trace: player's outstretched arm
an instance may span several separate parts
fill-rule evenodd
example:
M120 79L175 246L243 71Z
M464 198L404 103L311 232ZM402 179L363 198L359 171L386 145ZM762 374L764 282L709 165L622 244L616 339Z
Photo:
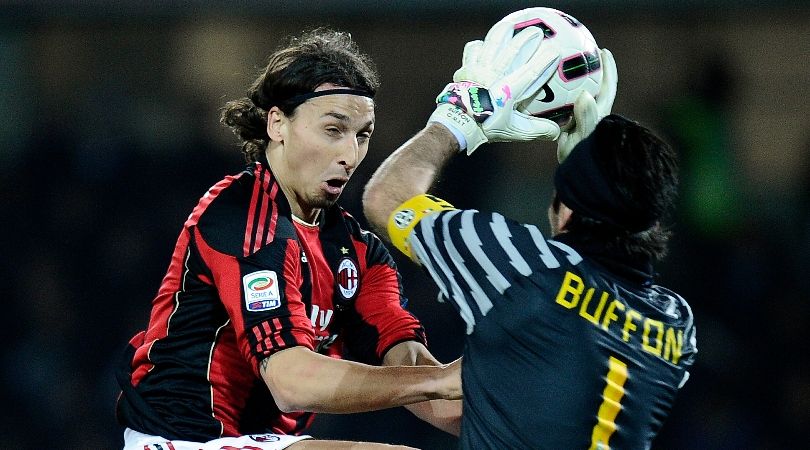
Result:
M373 228L382 235L387 236L386 226L389 216L397 206L414 196L427 192L443 168L453 155L466 148L468 155L485 142L553 140L559 135L560 129L553 121L529 116L518 111L516 105L531 95L551 77L559 59L558 49L543 45L542 31L530 26L513 38L510 27L494 27L483 41L472 41L465 46L462 66L454 75L455 82L447 85L437 98L437 108L431 116L426 127L387 158L374 174L365 189L363 200L365 213Z
M428 402L421 402L405 406L411 413L439 429L456 436L460 435L460 429L462 410L462 400L433 400ZM442 365L421 342L407 341L396 345L387 352L383 359L383 364L387 366Z
M455 400L461 398L460 364L416 366L405 367L401 366L378 367L327 357L303 347L293 347L280 351L260 362L260 372L280 410L287 412L296 411L306 411L328 413L352 413L378 410L437 399Z
M390 214L401 204L414 196L428 192L441 171L453 156L459 152L459 146L457 140L447 128L437 123L430 123L393 153L380 165L366 185L363 195L364 213L372 227L382 236L387 236L387 224Z

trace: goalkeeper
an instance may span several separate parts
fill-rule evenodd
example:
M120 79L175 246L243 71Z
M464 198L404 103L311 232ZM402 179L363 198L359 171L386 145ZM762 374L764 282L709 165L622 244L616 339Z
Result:
M363 201L366 215L372 225L387 234L395 246L426 270L466 323L467 333L462 369L464 401L460 441L462 448L501 449L648 448L670 411L696 354L695 330L689 305L678 294L655 284L653 264L665 255L669 235L662 224L674 203L677 187L677 165L674 151L645 126L611 113L618 78L611 53L602 49L603 84L597 97L582 93L574 104L575 128L562 132L554 122L521 114L514 106L535 93L552 75L560 59L538 29L530 27L513 36L514 25L530 19L531 9L511 14L493 27L483 41L470 42L465 48L462 67L437 99L438 104L426 127L387 158L366 186ZM519 223L496 213L459 209L427 193L449 160L464 151L468 154L488 142L557 140L559 165L553 176L555 191L548 210L550 236L543 236L536 225Z

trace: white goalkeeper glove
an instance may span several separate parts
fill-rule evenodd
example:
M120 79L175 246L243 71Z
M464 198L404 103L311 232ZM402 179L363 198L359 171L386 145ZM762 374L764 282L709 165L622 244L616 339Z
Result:
M440 122L465 141L468 155L487 142L531 141L537 139L555 140L560 132L559 126L551 120L533 117L515 110L516 105L535 94L553 75L559 62L559 52L556 47L548 44L542 45L543 33L538 27L528 27L512 38L513 30L511 23L499 23L490 30L484 41L472 41L465 46L462 66L453 76L455 82L447 85L437 98L437 107L428 122Z
M559 162L563 162L577 144L592 133L601 119L610 114L617 90L617 69L611 52L605 48L600 50L603 74L599 92L596 99L588 92L582 91L575 100L573 110L575 126L568 131L562 131L558 139L557 157Z

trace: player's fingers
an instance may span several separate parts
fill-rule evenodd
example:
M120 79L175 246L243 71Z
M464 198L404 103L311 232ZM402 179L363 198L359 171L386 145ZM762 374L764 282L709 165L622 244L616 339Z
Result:
M495 56L495 65L501 69L503 73L511 72L510 68L515 68L523 65L527 63L531 57L535 54L543 39L543 33L538 27L529 27L519 32L514 38L509 40L505 48Z
M464 81L476 81L482 83L486 80L479 80L474 77L474 74L470 73L471 70L479 70L478 58L484 41L479 40L475 40L467 43L464 49L462 59L462 66L453 74L453 81L457 82Z
M552 141L558 138L560 134L560 128L555 122L547 119L530 116L513 110L510 122L510 128L520 131L521 136L524 136L528 140L545 140Z
M474 40L466 43L463 51L462 62L462 66L474 65L478 62L479 54L484 42L481 40Z
M517 68L507 77L506 84L509 84L518 102L530 97L536 93L555 74L560 58L559 51L553 46L542 44L532 56L527 63Z
M558 138L557 143L558 144L557 151L557 158L559 163L562 163L566 159L573 147L572 143L570 142L571 138L571 134L567 132L561 132Z
M600 51L602 70L602 80L596 101L598 108L599 114L603 117L610 114L617 92L618 77L616 64L612 53L607 49L601 49Z
M551 44L547 41L543 41L540 46L525 65L529 72L529 76L543 81L543 85L555 74L561 58L560 52L557 46Z
M491 63L503 50L511 39L513 34L513 28L512 23L508 21L504 18L493 26L486 34L482 48L480 52L478 61L485 63Z
M582 140L594 130L599 120L599 112L595 101L592 95L583 89L576 98L573 109L575 124L575 132Z

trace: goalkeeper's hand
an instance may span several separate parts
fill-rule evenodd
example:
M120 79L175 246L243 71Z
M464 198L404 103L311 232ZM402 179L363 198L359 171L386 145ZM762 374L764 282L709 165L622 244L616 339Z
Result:
M555 140L561 131L554 121L529 116L516 110L516 105L535 94L553 75L559 62L559 51L554 45L542 45L543 33L538 27L528 27L512 38L512 25L499 23L490 30L484 41L472 41L465 46L462 67L454 75L454 82L447 85L437 98L437 108L428 120L441 123L450 129L460 139L465 141L468 155L487 142L528 141L538 139Z
M561 132L558 140L557 157L559 162L563 162L576 145L592 133L601 119L610 114L617 90L617 71L614 59L611 52L606 49L600 49L601 63L603 72L600 90L596 99L588 92L582 91L575 100L573 111L575 124L573 129Z

